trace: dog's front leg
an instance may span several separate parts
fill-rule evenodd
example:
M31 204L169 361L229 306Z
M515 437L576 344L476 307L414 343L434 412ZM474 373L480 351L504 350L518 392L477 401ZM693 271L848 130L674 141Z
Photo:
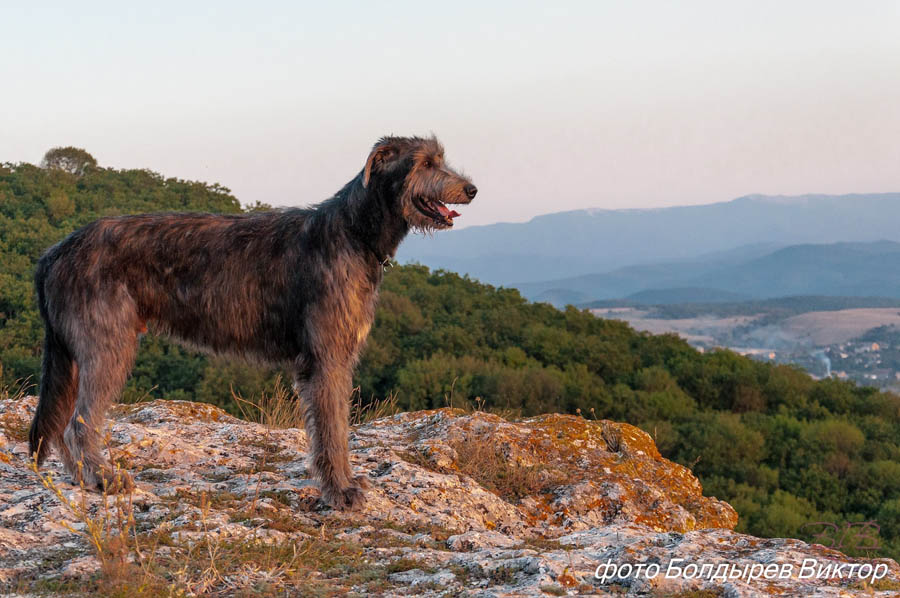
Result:
M349 399L352 386L352 370L350 366L335 366L329 367L314 367L313 371L297 382L297 389L302 400L304 423L309 442L311 474L320 482L323 501L337 509L358 509L365 503L364 489L368 486L364 477L353 477L349 459L348 433L349 421Z

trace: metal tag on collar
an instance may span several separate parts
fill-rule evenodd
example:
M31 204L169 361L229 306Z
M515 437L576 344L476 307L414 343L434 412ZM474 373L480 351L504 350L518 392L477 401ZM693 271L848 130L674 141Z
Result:
M386 257L382 263L384 273L385 272L387 272L388 268L393 268L393 264L389 257Z

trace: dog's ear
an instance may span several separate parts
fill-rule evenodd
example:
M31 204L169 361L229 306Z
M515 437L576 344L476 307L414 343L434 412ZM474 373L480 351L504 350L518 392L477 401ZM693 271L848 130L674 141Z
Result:
M397 156L399 152L395 146L388 141L383 139L377 143L368 157L364 170L363 186L367 187L372 173L380 169L388 162Z

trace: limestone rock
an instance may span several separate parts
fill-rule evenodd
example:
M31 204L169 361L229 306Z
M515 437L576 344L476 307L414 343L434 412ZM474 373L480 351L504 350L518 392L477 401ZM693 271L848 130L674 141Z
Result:
M891 595L877 588L900 588L900 568L890 559L859 560L796 540L756 538L732 532L738 516L728 503L703 495L701 485L688 469L662 458L649 435L627 424L552 414L513 422L486 413L466 413L447 409L399 414L354 427L351 438L353 467L371 482L364 511L339 514L319 503L316 485L307 478L305 433L296 429L277 430L239 420L212 406L179 401L157 401L114 408L106 435L114 458L135 476L136 490L129 499L139 537L155 534L156 545L128 558L181 559L247 548L258 560L215 565L189 579L175 570L166 581L191 595L284 585L283 595L302 595L307 585L363 595L490 596L609 595L663 595L708 588L724 596L850 596ZM41 580L88 579L101 565L85 535L90 525L59 498L83 505L92 518L104 513L104 498L71 485L55 455L42 468L61 495L44 487L29 468L25 434L36 400L31 396L19 401L0 401L0 593L37 589ZM888 575L874 591L856 579L802 579L796 574L781 579L716 581L679 577L597 579L596 567L604 562L664 565L677 558L700 565L801 564L805 558L827 563L881 564ZM267 553L282 557L260 561Z

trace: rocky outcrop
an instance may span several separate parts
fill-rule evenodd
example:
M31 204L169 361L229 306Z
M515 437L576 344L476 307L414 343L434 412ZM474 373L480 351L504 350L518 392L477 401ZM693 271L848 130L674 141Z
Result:
M139 543L128 559L172 588L181 584L185 595L227 595L236 588L277 588L281 595L352 592L362 595L504 596L591 595L718 595L851 596L896 595L900 567L887 558L859 561L822 547L793 540L756 538L736 533L737 514L726 502L703 496L701 485L688 469L662 458L649 435L630 425L555 414L511 422L491 414L441 410L399 414L354 427L351 442L353 464L372 483L364 511L338 514L321 504L304 462L306 439L302 429L271 429L231 417L213 406L176 401L158 401L115 408L107 436L114 457L135 475L136 488L128 503ZM74 592L99 575L110 575L88 537L116 499L85 492L70 483L53 457L42 470L52 476L47 488L29 468L25 435L35 399L0 401L0 588L21 593L40 591ZM802 576L802 564L820 569L866 565L883 573L872 587L857 575ZM697 574L664 575L668 568L697 564ZM761 575L773 563L784 576ZM646 575L649 564L660 567L657 576ZM645 575L634 575L631 567L640 563Z

